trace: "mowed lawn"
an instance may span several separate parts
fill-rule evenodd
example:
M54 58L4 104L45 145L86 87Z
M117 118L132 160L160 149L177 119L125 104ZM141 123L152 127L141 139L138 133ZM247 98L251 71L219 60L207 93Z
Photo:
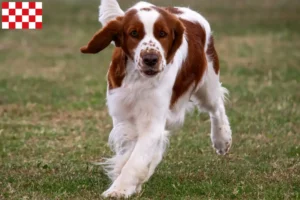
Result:
M170 145L163 161L150 181L144 185L142 193L132 199L148 199L300 199L300 13L300 1L273 0L231 1L216 0L212 1L182 0L150 1L162 5L179 5L188 6L201 12L209 21L214 32L216 47L221 60L221 78L223 85L229 89L230 95L227 105L227 112L233 129L233 144L230 154L223 157L217 156L212 148L209 136L210 122L207 114L195 112L187 117L184 127L175 132L170 141ZM100 194L111 184L100 167L92 164L112 154L107 145L108 135L112 127L105 104L106 83L105 77L111 57L112 47L96 55L81 55L78 48L87 43L90 38L100 26L97 20L99 0L46 0L43 5L44 10L42 30L15 31L0 30L0 199L101 199ZM120 0L124 9L132 5L134 0Z

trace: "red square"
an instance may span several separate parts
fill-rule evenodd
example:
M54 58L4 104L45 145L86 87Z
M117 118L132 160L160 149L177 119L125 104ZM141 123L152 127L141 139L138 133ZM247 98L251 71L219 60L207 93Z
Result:
M27 22L23 22L22 24L22 28L25 29L29 29L29 23Z
M2 2L2 9L8 9L9 7L9 6L8 2Z
M16 2L15 4L17 9L22 9L22 2Z
M16 16L16 22L22 22L22 16Z
M9 9L9 15L15 15L15 9Z
M35 2L29 2L29 8L31 9L35 9Z
M9 17L7 16L2 16L2 22L8 22L9 21Z
M36 9L36 15L42 15L42 9Z
M29 15L29 9L22 9L22 15Z
M36 21L35 16L29 16L29 22L35 22Z
M15 29L15 22L9 22L9 29Z
M36 29L42 29L42 23L41 22L37 22L36 25Z

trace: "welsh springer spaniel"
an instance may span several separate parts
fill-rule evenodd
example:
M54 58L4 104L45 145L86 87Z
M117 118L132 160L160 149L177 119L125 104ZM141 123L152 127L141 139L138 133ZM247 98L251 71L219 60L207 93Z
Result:
M110 43L114 43L115 47L107 76L108 85L107 94L107 105L113 121L113 128L109 137L109 144L116 155L103 163L107 173L113 182L109 189L103 193L103 197L128 197L141 191L142 184L149 179L162 159L168 140L168 130L175 126L183 123L186 112L195 106L209 113L211 121L211 141L218 154L226 155L232 143L231 130L224 106L224 96L228 91L220 85L219 76L219 61L215 48L210 26L206 19L198 13L188 8L180 7L159 7L146 2L139 2L124 13L116 0L102 0L100 7L100 14L99 19L103 26L92 38L87 45L81 48L81 53L98 53L107 47Z

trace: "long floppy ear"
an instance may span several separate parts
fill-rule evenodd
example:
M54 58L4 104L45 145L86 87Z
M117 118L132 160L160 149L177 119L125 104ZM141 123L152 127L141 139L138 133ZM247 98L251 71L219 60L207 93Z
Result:
M184 27L182 23L177 19L176 22L175 27L173 29L173 42L167 56L167 63L169 63L173 58L176 52L180 46L183 40L183 36L185 28Z
M122 17L118 17L117 19L111 21L104 27L97 32L92 38L87 45L80 48L81 52L84 53L97 53L101 51L105 48L113 41L114 41L117 47L121 46L123 38L122 37Z

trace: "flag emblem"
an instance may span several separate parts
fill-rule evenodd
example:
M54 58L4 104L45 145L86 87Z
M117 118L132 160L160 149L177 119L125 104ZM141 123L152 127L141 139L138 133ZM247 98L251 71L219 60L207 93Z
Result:
M42 2L2 2L2 29L42 29Z

